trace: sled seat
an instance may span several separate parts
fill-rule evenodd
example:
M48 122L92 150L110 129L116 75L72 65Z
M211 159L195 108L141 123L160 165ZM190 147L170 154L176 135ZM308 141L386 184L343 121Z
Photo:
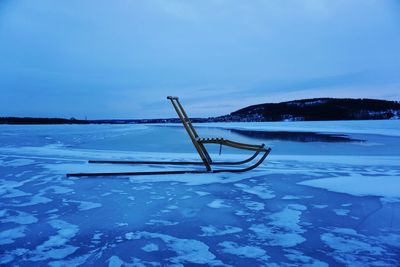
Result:
M202 144L215 144L224 145L236 148L248 150L259 151L265 152L267 150L264 145L256 145L241 143L222 138L198 138L197 141L198 142Z

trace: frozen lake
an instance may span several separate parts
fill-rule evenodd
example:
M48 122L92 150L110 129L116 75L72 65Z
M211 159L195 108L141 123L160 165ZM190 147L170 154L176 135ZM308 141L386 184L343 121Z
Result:
M183 169L188 167L170 166L119 166L87 164L87 159L166 160L198 160L197 155L181 125L56 125L38 126L0 125L0 265L13 266L77 266L81 265L108 266L301 266L400 266L400 120L384 121L294 122L259 123L212 123L195 125L201 137L224 137L232 140L257 144L264 143L273 149L266 161L255 170L240 174L195 174L156 176L77 178L66 178L65 173L72 172L120 171ZM230 149L222 148L222 155L218 155L219 146L210 149L216 160L239 159L247 156Z

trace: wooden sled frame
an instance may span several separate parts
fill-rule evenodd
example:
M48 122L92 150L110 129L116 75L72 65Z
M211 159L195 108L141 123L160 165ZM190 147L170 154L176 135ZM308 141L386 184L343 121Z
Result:
M180 174L190 173L194 174L201 173L215 173L228 172L237 173L251 170L259 166L263 162L270 152L272 148L265 148L265 144L255 145L236 142L222 138L200 138L187 115L180 102L178 97L167 96L167 97L171 102L191 140L202 161L131 161L109 160L89 160L88 163L119 164L135 164L158 165L204 165L206 170L182 170L160 171L138 172L120 172L98 173L73 173L67 174L68 177L93 176L123 176L146 175ZM205 146L207 144L217 144L250 151L256 151L253 155L246 159L241 161L231 162L213 162ZM212 169L212 165L241 165L249 162L255 159L261 152L261 155L257 161L252 165L243 168L227 169Z

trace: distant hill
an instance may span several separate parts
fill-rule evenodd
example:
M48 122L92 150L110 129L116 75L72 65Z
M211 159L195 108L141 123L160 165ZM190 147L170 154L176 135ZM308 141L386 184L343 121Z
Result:
M119 119L97 120L80 120L72 118L71 119L59 118L45 118L23 117L0 117L0 124L14 124L18 125L29 124L39 125L46 124L143 124L148 123L146 124L157 123L180 123L180 118L155 119ZM206 122L210 120L206 118L191 118L191 122Z
M333 98L315 98L276 103L267 103L249 106L223 116L206 118L191 118L192 122L200 123L205 122L241 122L264 121L315 121L338 120L365 120L388 119L400 119L400 102L371 99L351 99L347 98L343 99ZM149 119L137 119L133 120L129 119L99 120L84 120L57 118L0 117L0 124L127 124L131 123L135 124L140 123L180 123L179 118Z
M268 103L249 106L236 111L224 116L216 117L214 121L315 121L338 120L360 120L383 119L399 119L400 115L400 103L395 101L390 101L371 99L357 99L319 98L315 98L276 103Z
M91 122L84 120L78 120L73 118L69 119L61 118L42 118L22 117L0 117L0 124L88 124Z

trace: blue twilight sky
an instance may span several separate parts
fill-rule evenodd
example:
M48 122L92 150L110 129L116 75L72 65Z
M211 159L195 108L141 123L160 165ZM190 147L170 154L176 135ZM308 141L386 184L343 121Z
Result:
M251 104L317 97L349 97L400 100L400 1L396 0L214 0L123 0L113 1L91 0L24 0L0 0L0 116L30 116L90 118L139 118L176 117L165 96L179 95L191 116L207 116L222 115Z

